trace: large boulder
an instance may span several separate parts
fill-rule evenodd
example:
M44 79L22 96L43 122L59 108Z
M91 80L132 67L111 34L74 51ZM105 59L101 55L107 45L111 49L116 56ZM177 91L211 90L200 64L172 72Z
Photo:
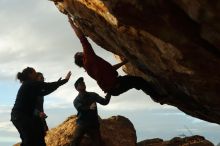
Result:
M100 119L100 128L101 134L104 144L103 146L186 146L214 146L214 145L203 137L201 136L194 136L182 138L176 137L172 139L169 141L165 141L159 138L152 139L148 139L137 143L136 133L133 125L130 121L130 120L124 117L120 116L114 116L107 119ZM47 134L45 138L45 139L47 146L70 146L71 141L73 136L75 133L76 123L76 119L77 117L75 115L68 118L62 123L56 127L51 129ZM87 136L85 135L80 145L81 146L91 146L91 139ZM20 146L19 142L18 144L13 145L16 146Z
M100 128L102 138L105 144L105 146L136 146L136 132L133 125L127 118L120 116L113 116L113 117L106 119L100 120L101 127ZM51 129L47 134L46 139L47 146L69 146L72 138L74 134L74 131L76 127L76 116L71 116L65 121L61 124L55 128ZM84 136L81 146L91 146L91 140L88 136Z
M167 1L163 0L55 0L60 1L56 4L62 12L66 12L72 15L75 21L84 33L103 48L113 53L126 58L129 62L124 70L128 74L137 76L141 76L156 86L159 93L168 93L169 97L156 102L164 103L175 106L187 114L211 122L220 124L220 20L220 1L216 0L171 0Z

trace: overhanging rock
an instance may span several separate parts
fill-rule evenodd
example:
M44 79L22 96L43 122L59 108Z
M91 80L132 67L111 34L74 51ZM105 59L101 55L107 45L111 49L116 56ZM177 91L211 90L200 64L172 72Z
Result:
M166 99L164 103L175 106L187 114L211 122L220 124L220 20L220 1L214 0L210 1L206 0L172 0L168 1L160 0L65 0L57 3L74 17L76 22L86 35L103 48L117 55L126 57L130 63L125 67L125 72L132 75L141 76L150 81L158 87L158 92L166 92L171 96Z

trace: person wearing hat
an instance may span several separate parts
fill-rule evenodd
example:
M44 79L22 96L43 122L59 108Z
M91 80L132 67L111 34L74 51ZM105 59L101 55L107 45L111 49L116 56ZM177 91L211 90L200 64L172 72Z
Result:
M133 88L138 89L136 90L141 90L150 96L156 101L158 102L163 101L167 97L167 93L159 93L156 86L155 86L151 83L145 80L141 77L128 75L120 76L118 74L117 69L128 62L125 58L124 61L120 63L115 65L111 65L110 63L106 61L102 58L96 55L91 45L83 33L74 23L70 15L68 15L69 21L72 27L80 41L83 47L83 52L77 52L74 57L75 59L75 64L79 66L84 68L89 76L96 80L99 86L104 92L112 95L113 96L117 96Z
M92 141L93 146L103 146L100 131L100 127L96 102L102 105L106 105L109 103L111 96L112 95L108 94L103 98L96 93L94 92L87 92L86 90L86 86L83 77L79 77L81 78L78 78L74 85L76 89L79 93L73 102L74 106L77 110L78 111L77 115L77 119L76 122L77 126L75 130L75 133L72 140L71 145L72 146L79 146L84 134L87 134L91 138L93 142Z

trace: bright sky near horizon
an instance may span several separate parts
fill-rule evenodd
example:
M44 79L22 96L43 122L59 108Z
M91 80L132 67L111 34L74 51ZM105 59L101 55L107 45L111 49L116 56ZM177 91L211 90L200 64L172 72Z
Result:
M20 84L15 78L16 74L24 68L28 66L34 67L38 71L43 72L47 82L53 81L65 76L68 71L72 70L72 76L69 82L45 98L45 110L48 116L47 120L50 128L59 124L69 116L76 113L72 103L77 94L74 88L74 81L80 76L84 76L87 87L87 90L96 92L103 96L103 92L99 89L95 81L88 76L84 70L74 65L73 56L77 51L81 51L82 47L68 23L67 18L58 11L51 1L45 0L0 0L0 22L1 26L0 31L0 112L0 146L10 146L15 143L20 141L18 133L10 121L10 112L15 100L16 94ZM157 104L150 99L150 97L137 90L131 90L117 97L113 97L109 105L105 106L99 106L99 113L102 118L106 118L117 115L123 115L130 119L135 126L138 140L150 139L158 137L166 140L181 135L191 136L191 133L202 136L216 144L220 141L220 126L216 124L210 123L191 117L171 106ZM113 64L116 63L113 54L104 50L92 43L97 54ZM119 74L124 74L121 70Z

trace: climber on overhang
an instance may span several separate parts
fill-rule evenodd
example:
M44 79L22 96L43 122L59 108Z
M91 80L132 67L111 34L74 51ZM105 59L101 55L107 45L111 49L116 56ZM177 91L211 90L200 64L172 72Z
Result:
M72 27L80 41L83 47L83 52L77 52L74 57L75 59L75 64L79 66L84 68L89 76L96 80L99 86L104 92L112 95L113 96L117 96L133 88L140 90L140 89L150 96L159 103L161 99L165 98L165 94L163 97L157 93L156 88L150 83L145 80L141 77L128 75L123 76L119 76L117 70L119 68L128 62L125 58L123 62L115 65L112 65L100 57L96 55L91 45L83 33L74 23L70 15L68 15L69 21Z

